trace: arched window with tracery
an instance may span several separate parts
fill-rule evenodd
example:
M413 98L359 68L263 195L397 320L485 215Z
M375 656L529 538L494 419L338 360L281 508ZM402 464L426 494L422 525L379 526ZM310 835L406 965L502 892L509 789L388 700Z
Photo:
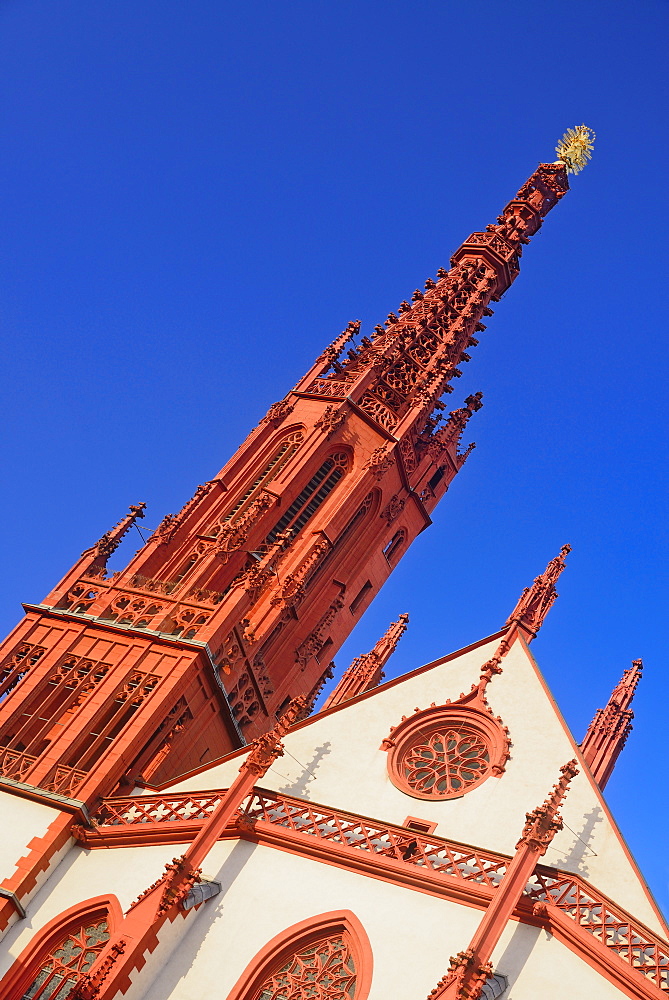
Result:
M284 437L259 474L233 506L219 521L211 530L211 535L218 535L221 529L235 523L245 512L260 494L284 469L297 450L304 437L303 430L296 430Z
M84 981L90 969L107 944L115 926L122 915L116 897L98 897L60 915L45 926L21 955L0 982L0 994L4 1000L68 1000L77 985Z
M307 484L270 531L265 540L265 544L272 544L282 532L289 531L292 538L306 524L349 469L349 455L345 452L336 452L326 459Z
M371 981L371 951L367 937L362 926L354 915L346 910L322 915L289 928L270 942L255 958L244 973L229 996L229 1000L367 1000Z

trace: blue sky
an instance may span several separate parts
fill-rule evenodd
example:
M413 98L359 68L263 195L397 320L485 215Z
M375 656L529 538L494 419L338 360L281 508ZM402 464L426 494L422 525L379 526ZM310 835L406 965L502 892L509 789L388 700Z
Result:
M667 4L653 0L562 2L558 7L526 2L250 2L126 2L7 0L0 7L0 202L0 310L4 331L3 568L2 626L15 624L22 600L38 602L80 553L138 500L147 501L149 529L217 471L251 427L351 318L368 331L440 266L468 234L492 221L540 160L551 159L564 128L584 121L598 132L594 159L525 253L521 276L500 304L449 403L481 388L486 404L469 425L478 446L437 512L337 658L339 668L372 645L391 619L408 610L412 622L391 666L395 675L497 630L526 586L566 540L574 546L556 604L533 650L577 739L632 659L643 656L646 671L636 699L636 726L607 789L607 798L657 897L669 911L667 851L656 849L667 825L666 474L666 209Z

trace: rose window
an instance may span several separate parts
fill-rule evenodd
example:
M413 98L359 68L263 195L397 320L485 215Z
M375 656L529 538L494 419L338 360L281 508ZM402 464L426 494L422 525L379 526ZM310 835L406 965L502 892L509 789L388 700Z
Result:
M441 727L437 730L426 734L424 739L410 747L403 757L402 766L405 780L414 793L431 797L462 795L467 787L479 781L486 776L490 768L490 755L487 742L473 729L462 725L456 728Z
M356 993L356 970L350 949L341 934L323 939L296 952L264 981L258 992L254 993L254 1000L354 1000Z
M492 775L500 777L509 754L508 735L500 720L494 717L484 704L480 706L452 704L440 707L435 706L403 720L383 743L381 748L389 751L388 767L391 780L399 789L412 797L435 800L460 797Z

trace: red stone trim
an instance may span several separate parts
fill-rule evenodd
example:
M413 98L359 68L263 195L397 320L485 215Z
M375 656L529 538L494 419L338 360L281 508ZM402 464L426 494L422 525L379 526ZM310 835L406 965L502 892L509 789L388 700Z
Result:
M414 798L432 800L460 798L470 790L479 786L491 776L499 777L503 772L509 753L509 739L501 722L482 706L482 701L467 705L460 703L433 706L410 717L404 717L398 726L393 728L390 736L383 741L381 748L389 751L387 763L389 776L394 785L402 792ZM475 733L486 747L489 760L485 770L459 790L452 790L440 795L431 790L421 791L410 784L405 774L404 762L413 747L426 742L432 733L442 729Z
M224 838L242 836L252 841L466 905L486 909L510 863L505 856L397 827L256 788L248 799L237 829L230 823L223 833ZM656 934L578 876L539 865L532 878L532 891L521 898L514 917L530 924L544 924L547 912L565 927L573 922L579 929L579 955L605 924L612 936L610 945L601 945L616 970L621 965L634 980L636 968L643 979L654 976L664 969L669 947ZM195 795L153 796L107 800L102 810L114 824L100 827L95 834L85 834L87 847L159 843L163 835L174 838L173 828L184 829L184 823L178 819L181 807L189 815L198 804L207 815L219 798L221 793L205 792ZM167 817L163 822L152 821L152 815ZM112 830L114 841L106 839Z
M573 749L574 753L582 767L583 774L589 781L598 803L610 824L612 829L654 913L667 938L669 938L669 926L642 874L635 859L620 830L608 806L601 789L592 775L579 745L575 740L573 735L524 637L519 635L519 640L553 709Z
M85 901L78 903L64 911L47 923L33 938L0 981L0 996L5 1000L19 1000L37 973L44 955L49 953L69 931L83 922L106 917L111 935L123 919L122 909L115 895L94 897Z
M28 845L28 853L18 860L15 874L3 880L2 886L15 894L20 901L32 892L36 886L40 874L48 869L54 857L65 845L72 835L72 817L66 813L61 813L49 826L43 837L32 839ZM0 903L0 931L5 931L16 911L12 902L6 899Z
M432 669L502 638L512 630L507 627L474 643L402 675L384 682L374 689L355 696L346 702L318 712L293 726L291 732L299 730L315 723L319 723L323 718L336 712L344 710L353 704L374 696L380 692L393 688L407 680L420 675ZM142 787L158 792L171 788L189 779L211 770L218 765L248 753L248 746L238 749L186 772L161 784L151 784L147 782L137 782Z
M357 976L356 990L354 1000L367 1000L371 985L373 962L371 946L363 925L351 910L343 910L324 913L297 923L278 934L260 950L246 968L226 1000L249 1000L260 987L269 970L294 951L327 934L341 934L346 937L353 953Z
M437 822L430 821L416 817L408 816L404 821L403 826L414 832L427 835L433 833L437 826Z

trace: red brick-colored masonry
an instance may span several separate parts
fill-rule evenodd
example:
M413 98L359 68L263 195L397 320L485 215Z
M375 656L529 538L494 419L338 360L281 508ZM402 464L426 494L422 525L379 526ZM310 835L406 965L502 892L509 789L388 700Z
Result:
M19 900L25 902L37 886L41 875L47 872L59 853L72 838L72 815L62 812L51 823L43 837L33 838L28 845L28 853L18 860L15 873L1 882L2 887L14 893ZM4 932L17 915L16 908L9 899L0 899L0 932Z
M564 163L541 164L492 225L468 238L452 257L450 270L441 269L367 337L354 322L321 355L285 398L273 406L222 470L198 490L178 514L167 516L125 569L109 575L106 562L135 521L145 515L140 503L81 557L40 605L29 606L27 616L0 651L0 683L5 685L0 711L0 771L4 776L87 803L144 779L159 784L218 758L269 729L291 699L316 692L331 669L332 658L414 538L430 524L432 512L472 450L459 448L466 424L481 405L481 393L474 394L444 419L442 396L450 391L495 304L518 275L523 247L569 188ZM12 720L24 719L17 734Z

